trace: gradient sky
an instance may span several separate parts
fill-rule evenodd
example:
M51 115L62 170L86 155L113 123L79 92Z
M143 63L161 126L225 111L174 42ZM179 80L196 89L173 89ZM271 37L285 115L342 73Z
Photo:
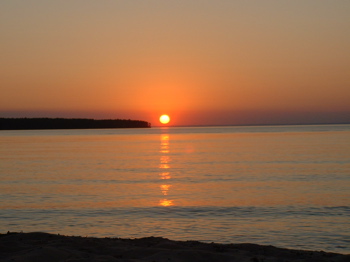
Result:
M350 1L346 0L235 1L178 0L174 1L111 1L82 0L68 1L30 0L2 0L0 4L0 117L47 117L129 118L149 121L154 125L159 125L158 117L165 113L172 117L171 125L325 123L350 122Z

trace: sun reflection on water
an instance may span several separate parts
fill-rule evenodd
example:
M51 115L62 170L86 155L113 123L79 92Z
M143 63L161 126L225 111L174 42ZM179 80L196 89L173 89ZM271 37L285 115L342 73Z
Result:
M164 195L168 195L168 191L171 186L172 185L161 185L160 187L163 194Z
M171 180L170 170L170 166L169 164L171 160L169 155L170 151L169 140L169 135L167 134L161 134L160 139L160 153L162 154L160 158L160 163L159 167L161 172L160 173L160 179L169 181L170 178ZM162 184L160 185L160 189L162 193L163 196L168 196L169 190L171 186L168 182L167 184ZM160 200L159 205L163 206L165 207L174 205L173 200L170 200L166 198Z
M161 138L160 136L161 141L160 152L164 154L166 154L170 152L169 149L169 135L167 134L161 134ZM165 155L163 156L161 157L169 157Z
M164 169L168 169L171 167L167 164L160 164L159 168Z
M160 205L165 207L169 206L173 206L174 204L173 205L173 200L172 200L162 199L164 200L160 200Z
M159 174L161 179L170 179L171 178L170 173L171 172L164 172Z

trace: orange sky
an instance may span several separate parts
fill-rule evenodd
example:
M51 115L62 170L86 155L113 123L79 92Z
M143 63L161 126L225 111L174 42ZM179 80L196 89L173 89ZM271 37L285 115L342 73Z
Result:
M159 115L166 113L172 117L171 125L326 123L350 122L350 36L349 1L236 1L94 1L90 0L68 1L14 1L0 1L0 49L0 117L62 117L127 118L145 120L157 126Z

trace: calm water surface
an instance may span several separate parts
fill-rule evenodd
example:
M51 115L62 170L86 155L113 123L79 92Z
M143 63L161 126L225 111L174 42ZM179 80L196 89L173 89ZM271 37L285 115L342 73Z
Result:
M350 125L330 125L326 126L217 127L130 129L11 131L0 131L0 232L15 231L42 231L62 234L105 237L130 237L161 236L177 240L196 240L227 243L251 242L261 244L270 244L283 247L350 253Z

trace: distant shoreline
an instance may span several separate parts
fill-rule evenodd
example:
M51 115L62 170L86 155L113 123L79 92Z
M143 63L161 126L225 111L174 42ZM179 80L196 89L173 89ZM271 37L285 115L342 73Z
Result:
M148 122L139 120L121 119L110 119L100 120L81 118L17 118L0 118L0 130L32 130L55 129L88 129L111 128L150 128L151 124Z
M344 122L338 123L326 122L324 123L278 123L258 124L223 124L203 125L175 125L177 126L168 125L168 127L262 127L281 126L315 126L334 125L350 125L350 122ZM157 125L153 127L165 127L162 125Z
M65 236L57 234L42 233L38 232L32 233L9 233L0 235L0 246L5 247L0 250L0 255L4 261L71 261L166 261L188 261L195 262L204 261L213 262L244 261L259 262L278 261L313 262L311 261L326 262L330 261L339 262L350 261L350 255L334 253L330 253L322 251L311 251L287 249L270 246L246 243L242 244L229 244L207 243L195 241L175 241L160 237L150 237L135 239L109 238L100 238L73 236Z

